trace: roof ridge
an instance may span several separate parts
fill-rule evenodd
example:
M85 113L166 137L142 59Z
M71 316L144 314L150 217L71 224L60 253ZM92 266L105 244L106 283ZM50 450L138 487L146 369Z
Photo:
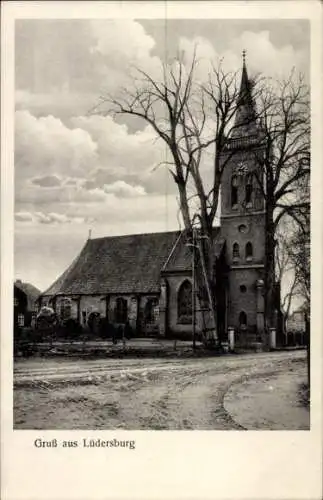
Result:
M179 231L168 231L133 235L112 236L93 239L88 239L81 251L68 268L42 295L70 294L75 293L79 295L95 293L115 293L116 291L124 293L151 292L157 293L160 286L160 271L173 246L179 235Z
M64 272L60 274L54 282L43 291L40 295L46 295L46 293L58 283L61 278L64 282L69 275L75 267L81 255L88 245L89 241L92 241L88 239L83 246L80 251L71 263Z
M39 295L41 294L41 290L37 287L31 283L26 281L19 281L15 280L14 282L14 286L15 286L23 291L27 288L29 289L29 292L32 292L31 291L38 294Z
M167 267L167 266L173 255L182 236L184 231L181 231L172 248L170 253L169 253L168 257L161 270L162 271L164 271Z
M159 231L143 233L133 233L117 235L111 235L94 238L92 238L87 241L94 241L110 239L115 238L121 238L139 236L150 236L159 235L172 234L183 232L179 229L175 230L165 231Z

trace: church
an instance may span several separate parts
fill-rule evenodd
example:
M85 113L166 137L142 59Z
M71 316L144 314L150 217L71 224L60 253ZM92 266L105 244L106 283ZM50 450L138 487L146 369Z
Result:
M203 331L203 318L198 304L193 313L192 300L192 256L184 232L173 231L160 233L128 235L88 239L79 254L68 268L41 296L39 305L51 305L61 318L73 318L84 326L88 325L93 314L116 324L128 324L142 336L151 335L173 338L192 338L193 324L197 335ZM236 342L245 345L257 342L262 338L264 327L265 212L265 201L254 173L261 177L260 167L255 163L255 152L264 147L263 135L255 117L255 111L250 82L244 60L241 80L239 105L236 114L234 131L224 152L229 158L223 173L221 187L221 207L220 226L214 228L215 234L214 250L216 259L217 328L220 338L226 339L229 329L235 332Z

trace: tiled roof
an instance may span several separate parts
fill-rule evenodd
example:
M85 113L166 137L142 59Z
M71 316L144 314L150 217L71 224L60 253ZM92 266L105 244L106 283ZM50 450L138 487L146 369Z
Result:
M33 308L35 302L41 293L39 289L38 289L30 283L22 282L20 280L16 280L14 284L19 289L24 292L27 297L28 304L28 308L31 309Z
M31 299L36 300L40 294L41 293L40 290L33 285L29 283L25 282L22 282L18 280L16 280L14 284L23 291L26 295L30 296Z
M191 270L192 262L192 251L190 247L187 243L186 237L184 231L180 236L178 243L174 249L167 262L163 269L163 272L167 272L182 271ZM225 240L220 238L220 227L214 227L214 234L215 240L214 242L215 254L217 258L219 257L223 247Z
M149 293L158 292L160 288L160 272L179 237L179 231L170 232L130 235L92 239L87 241L80 254L71 265L42 295L71 294L142 293Z
M131 235L101 238L88 240L78 256L65 272L42 294L51 296L59 294L69 295L74 294L103 294L158 293L160 289L160 277L161 271L171 272L191 270L191 250L186 244L185 232L174 231L169 232ZM215 243L215 251L218 256L223 248L224 240L217 239ZM219 235L219 228L214 229Z

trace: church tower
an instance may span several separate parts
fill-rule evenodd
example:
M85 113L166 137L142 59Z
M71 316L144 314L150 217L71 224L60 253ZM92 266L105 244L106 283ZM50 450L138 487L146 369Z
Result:
M244 50L242 72L239 96L234 128L223 155L223 161L227 161L222 177L221 190L221 235L226 239L226 259L228 266L228 286L227 323L228 327L233 327L236 333L236 341L241 344L259 340L263 338L264 320L263 287L265 256L265 204L261 186L263 179L261 168L257 160L264 150L264 137L256 116L256 108L252 93L253 83L248 77Z

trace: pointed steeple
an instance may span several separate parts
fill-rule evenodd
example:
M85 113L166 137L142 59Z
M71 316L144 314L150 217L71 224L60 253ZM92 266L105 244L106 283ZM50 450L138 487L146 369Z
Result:
M240 137L253 136L257 134L258 130L256 119L255 105L252 94L252 83L248 76L246 64L246 52L244 49L242 54L243 60L242 73L238 101L238 106L235 121L235 127L232 134L232 137Z

